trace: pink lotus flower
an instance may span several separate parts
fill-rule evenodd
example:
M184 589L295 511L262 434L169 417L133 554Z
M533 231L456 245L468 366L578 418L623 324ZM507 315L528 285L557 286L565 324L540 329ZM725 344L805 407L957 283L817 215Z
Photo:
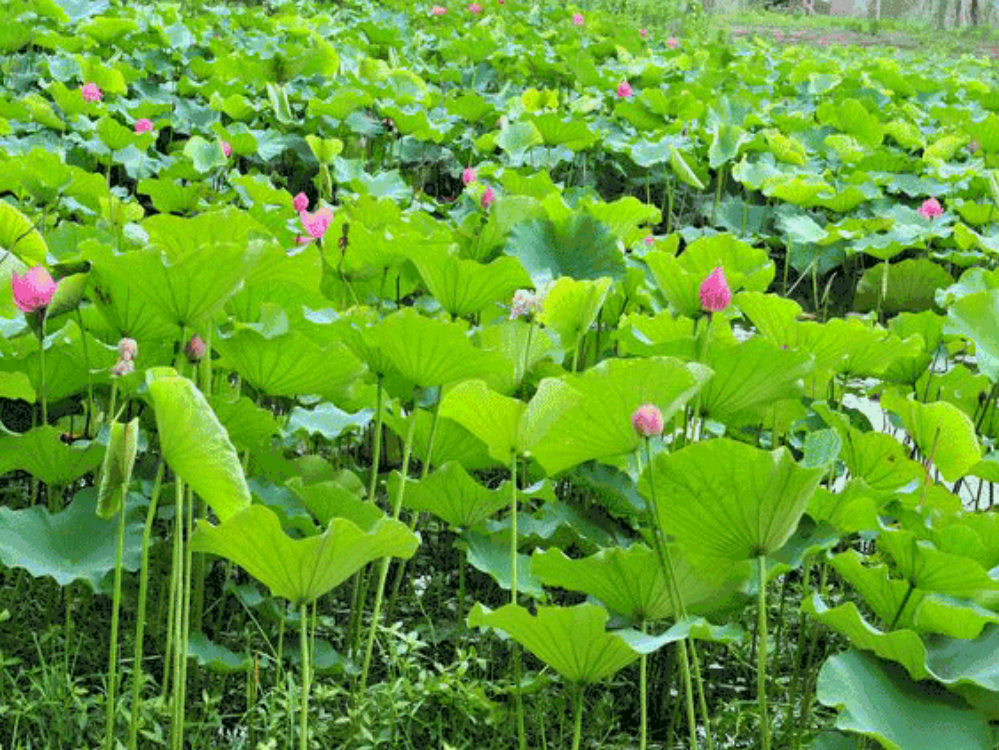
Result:
M681 43L674 37L669 37L666 41L666 45L672 49L675 49Z
M731 301L731 292L727 284L722 267L716 267L708 277L702 283L699 292L702 308L710 312L719 312L725 309Z
M132 360L136 358L138 351L137 342L133 339L129 338L122 338L118 344L118 350L119 358L123 360Z
M512 303L510 318L512 320L521 317L529 318L540 311L543 299L543 295L539 292L534 292L524 289L520 289L515 292Z
M11 285L15 303L22 312L29 313L47 307L56 291L58 286L49 273L44 267L37 266L28 270L22 277L15 272L11 274Z
M640 37L643 39L647 38L648 34L647 30L643 28L639 30Z
M647 246L652 246L654 243L654 237L651 235L644 237L644 241L646 245Z
M293 197L293 204L295 211L300 214L307 211L309 204L309 199L303 191Z
M434 5L431 10L431 16L441 16L446 15L447 9L438 5Z
M481 198L481 204L483 208L486 208L495 201L495 193L491 187L487 187Z
M90 82L82 86L81 91L82 98L86 102L96 102L100 101L102 97L102 93L96 83Z
M577 12L577 13L573 14L572 19L572 23L577 26L583 26L585 21L583 14Z
M944 213L942 206L935 198L930 198L923 202L918 211L924 218L931 219Z
M306 232L312 239L321 239L328 229L333 218L333 211L328 208L324 207L319 209L313 215L305 211L300 213L302 224Z
M664 421L663 416L659 408L651 404L645 404L637 409L632 416L632 425L636 432L643 437L648 438L655 437L661 435L664 428Z
M617 86L616 91L618 98L628 98L632 96L633 92L632 88L627 81L621 81Z
M115 377L123 377L135 371L135 366L133 360L122 358L117 361L111 369L111 375Z
M232 151L230 143L224 140L223 139L220 143L221 149L225 157L228 158L231 156L231 151Z
M206 344L196 333L188 342L185 346L185 354L191 363L197 363L204 357L207 350Z
M467 7L468 11L474 14L482 14L482 6L478 3L472 3Z
M462 173L462 181L464 185L468 185L475 182L477 179L477 174L475 169L470 167L464 169Z
M154 127L152 121L147 118L141 118L135 122L134 127L135 134L140 134L152 131Z

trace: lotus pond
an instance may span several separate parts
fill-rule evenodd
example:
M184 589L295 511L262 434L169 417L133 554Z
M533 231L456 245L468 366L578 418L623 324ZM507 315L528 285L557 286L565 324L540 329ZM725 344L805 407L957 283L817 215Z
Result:
M0 11L0 747L7 748L685 748L988 750L999 747L999 513L993 512L999 429L999 90L993 61L757 37L735 44L690 13L638 25L591 8L490 0L481 4L384 2L126 5L115 0L17 0Z

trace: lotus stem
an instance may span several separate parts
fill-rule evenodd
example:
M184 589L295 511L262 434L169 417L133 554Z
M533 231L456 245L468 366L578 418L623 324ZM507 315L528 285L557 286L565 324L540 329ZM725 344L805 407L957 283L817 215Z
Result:
M581 741L581 732L583 701L584 685L580 683L574 686L574 726L573 733L572 750L579 750Z
M144 526L142 542L140 584L137 609L136 639L134 649L131 712L128 743L129 750L136 750L139 721L139 704L144 677L142 669L144 628L147 602L149 571L149 550L152 527L161 490L165 464L161 457Z
M767 713L766 678L768 641L767 636L766 587L766 577L765 556L761 554L757 557L758 569L758 634L757 665L757 687L760 718L760 734L761 750L770 750L770 734Z
M373 650L374 641L379 622L390 561L390 557L383 557L381 562L375 603L365 651L361 676L359 683L358 697L366 689ZM408 473L412 446L415 434L416 418L416 409L409 416L409 424L403 451L403 460L400 474L401 478L397 495L394 501L393 518L398 521L404 496Z
M48 310L47 307L42 310L39 334L39 394L41 402L42 420L42 426L48 425L47 392L45 361L45 334Z
M640 750L646 750L647 746L647 730L648 716L647 693L647 684L648 680L647 673L647 654L643 652L640 657ZM641 623L641 631L644 635L647 631L647 623L643 616Z
M116 545L115 573L113 588L113 603L109 655L107 699L105 717L106 722L104 750L113 750L114 744L114 725L116 701L117 671L118 639L122 577L122 560L124 543L127 487L116 490L122 494Z
M511 603L517 606L518 584L518 568L517 564L518 538L518 523L517 456L515 452L511 457L511 540L510 544L511 566ZM514 692L517 716L518 746L520 750L527 750L526 733L521 686L522 667L521 652L519 644L514 644L513 649L515 687Z
M302 689L300 713L300 740L299 744L300 750L308 750L308 718L311 671L311 658L309 646L307 607L307 603L302 603L299 608L300 630L301 668Z

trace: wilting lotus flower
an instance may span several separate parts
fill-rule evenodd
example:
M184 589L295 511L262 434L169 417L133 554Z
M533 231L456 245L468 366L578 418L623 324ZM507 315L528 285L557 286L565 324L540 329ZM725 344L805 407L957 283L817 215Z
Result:
M40 266L28 270L22 277L15 272L11 274L11 285L15 303L20 310L25 313L30 313L36 310L47 307L55 293L58 286L46 269Z
M617 86L616 91L618 98L628 98L632 96L633 92L632 88L627 81L621 81Z
M942 206L935 198L930 198L923 202L918 211L925 219L931 219L944 213Z
M493 190L491 187L487 187L482 196L481 201L482 208L486 208L495 201L495 195Z
M645 404L637 409L632 416L632 423L633 427L638 434L645 438L660 436L664 428L664 421L663 416L659 408L651 404Z
M224 140L220 141L220 146L223 153L226 158L230 157L232 149L230 143Z
M123 360L133 360L136 358L138 350L137 343L134 339L128 338L122 338L118 344L118 351L119 357Z
M134 127L135 134L140 134L152 131L154 127L152 121L147 118L141 118L135 122Z
M477 178L477 174L475 169L470 167L464 169L462 173L462 181L464 185L468 185L475 182Z
M303 191L293 197L293 205L295 210L300 214L308 210L309 204L309 199Z
M572 24L579 26L583 26L585 21L584 22L584 17L581 13L577 13L573 14L572 19Z
M96 83L90 82L82 86L81 91L82 98L86 102L96 102L100 101L102 97L102 93Z
M710 312L719 312L725 309L731 301L731 292L727 284L722 267L716 267L708 277L702 283L699 292L700 299L703 309Z
M447 11L444 7L438 5L434 5L431 10L431 16L441 16L445 15Z
M674 37L669 37L666 41L666 45L672 49L676 48L681 43Z
M328 229L333 218L333 211L326 207L318 209L313 215L305 211L300 213L302 224L306 232L312 239L321 239Z
M117 361L111 369L111 375L117 377L122 377L135 371L134 360L122 358Z
M541 308L543 297L541 293L525 289L520 289L515 292L512 303L510 318L512 320L521 317L530 317L539 312Z
M204 357L207 350L206 344L196 333L188 342L185 346L185 354L191 363L197 363Z

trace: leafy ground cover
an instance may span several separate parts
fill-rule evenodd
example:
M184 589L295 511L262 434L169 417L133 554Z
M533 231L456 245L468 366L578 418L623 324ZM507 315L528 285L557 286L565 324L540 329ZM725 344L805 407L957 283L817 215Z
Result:
M996 415L999 102L991 60L804 45L790 33L735 42L692 14L643 27L593 9L499 2L435 5L373 3L188 6L25 0L2 11L0 114L0 745L15 748L539 747L982 748L996 748L999 537L994 506Z

